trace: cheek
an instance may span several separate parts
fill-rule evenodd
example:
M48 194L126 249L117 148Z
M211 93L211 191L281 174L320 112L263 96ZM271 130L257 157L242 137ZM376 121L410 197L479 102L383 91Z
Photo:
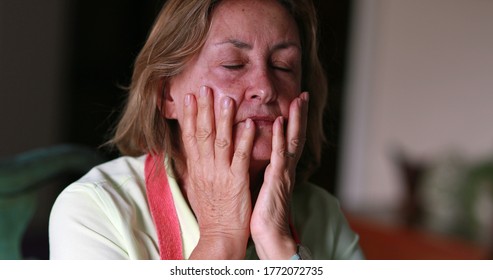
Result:
M279 90L285 94L280 94L277 101L282 115L285 117L288 117L290 108L292 101L300 95L300 93L296 87L289 88L286 87Z
M226 75L223 73L218 73L219 71L210 71L208 77L207 81L204 82L204 84L212 88L214 95L214 104L217 118L219 109L220 108L221 100L223 97L227 96L233 99L236 105L240 104L242 98L241 93L243 92L242 88L241 79L237 77L233 77L232 75Z

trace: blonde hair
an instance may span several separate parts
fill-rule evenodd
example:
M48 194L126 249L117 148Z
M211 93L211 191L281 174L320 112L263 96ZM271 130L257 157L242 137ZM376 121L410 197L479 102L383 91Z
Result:
M179 136L179 128L176 121L163 118L163 106L157 101L162 99L157 94L163 94L163 84L172 77L182 71L187 63L201 48L205 42L210 26L212 12L215 6L220 0L168 0L160 12L153 26L146 42L136 59L127 102L122 116L116 128L114 136L110 143L116 146L123 155L139 156L146 153L159 154L166 152L170 158L179 161L183 160L179 150L181 140ZM303 154L298 165L298 175L302 180L307 179L311 173L320 163L322 151L322 146L325 141L323 126L323 115L327 97L327 84L325 75L318 57L317 28L316 11L311 1L301 0L278 0L291 14L297 23L301 39L303 68L302 89L310 93L310 99L306 142Z

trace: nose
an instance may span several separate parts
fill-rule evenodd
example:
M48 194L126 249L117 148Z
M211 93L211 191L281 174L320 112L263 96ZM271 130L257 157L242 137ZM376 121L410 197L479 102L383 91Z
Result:
M251 73L249 86L246 93L246 98L249 100L254 101L265 104L269 103L277 99L277 95L275 83L275 80L271 73L270 74L266 66L265 68L261 67L263 68L256 69Z

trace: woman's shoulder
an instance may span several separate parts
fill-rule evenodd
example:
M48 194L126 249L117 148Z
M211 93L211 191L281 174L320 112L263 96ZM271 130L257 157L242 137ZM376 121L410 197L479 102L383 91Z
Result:
M145 156L136 157L122 156L93 167L91 170L74 183L82 183L80 184L93 183L99 184L102 183L110 183L114 185L120 185L124 186L128 181L130 179L143 179Z
M344 218L338 199L327 191L319 186L309 182L304 182L304 183L297 185L293 192L293 196L292 211L295 219L299 224L316 226L319 230L323 228L328 229L333 229L335 225L339 224Z
M322 210L321 207L326 208L335 208L339 209L340 205L338 199L333 195L326 190L317 185L310 182L303 182L296 186L293 192L293 199L295 204L299 207L306 207L318 209L318 211Z
M306 182L301 184L296 187L293 193L293 204L292 208L294 224L298 232L301 243L311 249L314 259L359 259L363 257L358 245L358 236L351 229L344 216L339 202L337 198L324 189L314 184Z
M94 167L85 175L65 188L58 197L57 202L64 201L67 203L82 203L89 200L103 209L111 206L118 207L128 204L138 205L143 204L147 205L146 198L144 172L144 156L138 157L131 157L123 156Z
M96 191L105 192L117 192L123 195L131 193L133 191L145 189L144 170L144 156L138 157L133 157L123 156L93 167L89 172L63 190L62 194L75 191L82 192L92 192Z
M88 248L112 259L125 258L150 258L154 251L154 228L148 206L145 188L144 169L144 163L145 157L121 157L94 167L84 176L64 189L59 195L52 209L50 219L50 238L51 248L55 253L51 257L58 258L98 258ZM61 244L74 243L86 244L82 248L76 247L84 252L68 254L65 249L58 247ZM149 249L143 250L138 246L131 245L135 240L139 240L140 244L148 244Z

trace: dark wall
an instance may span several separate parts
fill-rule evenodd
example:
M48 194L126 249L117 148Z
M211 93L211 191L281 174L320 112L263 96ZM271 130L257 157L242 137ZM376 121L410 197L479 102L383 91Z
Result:
M75 142L97 147L109 139L112 127L120 114L120 109L126 97L124 87L129 86L133 62L144 42L149 29L163 1L157 0L138 1L134 0L118 0L90 1L78 0L74 6L73 31L71 35L70 76L70 98L67 122L67 133L70 142ZM110 156L117 156L103 149Z
M339 156L342 151L340 146L342 130L344 101L347 48L351 14L351 1L325 0L313 0L317 7L319 14L320 36L320 55L327 74L329 85L329 95L326 114L324 121L326 135L328 143L324 151L321 166L318 171L312 178L312 181L323 187L332 193L336 193Z

